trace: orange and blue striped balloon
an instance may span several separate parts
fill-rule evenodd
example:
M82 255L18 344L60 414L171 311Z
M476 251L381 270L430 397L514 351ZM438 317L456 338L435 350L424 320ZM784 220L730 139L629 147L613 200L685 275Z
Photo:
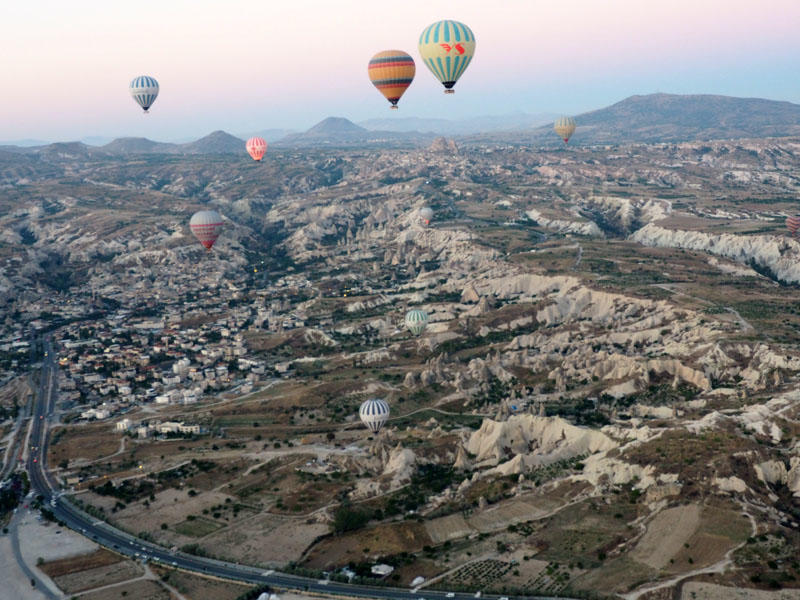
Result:
M454 93L452 89L471 61L475 52L475 37L471 29L462 23L451 20L442 20L431 25L424 29L420 37L418 47L423 60L433 74L445 86L445 93Z
M368 74L372 83L391 104L391 109L397 109L397 104L403 94L412 82L415 74L415 64L413 58L405 52L397 50L387 50L375 54L368 63Z

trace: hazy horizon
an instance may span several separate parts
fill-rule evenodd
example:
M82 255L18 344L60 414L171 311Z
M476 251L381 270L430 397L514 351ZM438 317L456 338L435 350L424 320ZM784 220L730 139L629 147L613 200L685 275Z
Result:
M174 1L168 4L149 1L120 6L88 0L65 4L47 0L41 3L9 6L0 30L10 52L0 71L14 85L0 100L4 120L0 128L0 140L42 139L46 141L131 136L162 140L192 139L218 129L234 133L276 128L303 130L331 114L357 122L374 118L464 118L520 112L577 114L609 105L634 94L662 93L706 93L800 102L800 91L793 76L800 42L795 33L800 23L800 5L789 0L769 0L765 3L679 0L668 4L612 0L602 6L574 0L555 5L511 0L487 12L485 2L466 0L456 8L450 3L410 1L401 6L373 5L347 0L331 5L302 0L287 5ZM476 57L450 98L419 60L416 43L420 30L438 18L454 18L469 24L477 38ZM365 66L372 53L385 48L403 48L417 60L417 76L394 113L368 81ZM126 90L131 77L145 73L158 78L162 90L149 116L143 116ZM326 35L303 35L322 30ZM374 27L389 21L392 27Z

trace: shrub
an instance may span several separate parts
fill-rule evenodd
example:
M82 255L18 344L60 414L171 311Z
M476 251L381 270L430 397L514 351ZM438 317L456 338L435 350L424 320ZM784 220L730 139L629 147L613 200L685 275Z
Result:
M341 506L336 512L334 517L333 528L336 533L340 533L359 529L366 525L370 518L369 514L364 511L356 510L346 506Z

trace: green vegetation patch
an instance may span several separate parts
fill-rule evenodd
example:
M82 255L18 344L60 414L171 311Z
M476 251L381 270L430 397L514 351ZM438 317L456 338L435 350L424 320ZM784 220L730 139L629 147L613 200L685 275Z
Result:
M174 531L180 534L191 537L203 537L212 533L226 526L212 520L201 517L194 517L196 518L187 519L177 524L173 528Z

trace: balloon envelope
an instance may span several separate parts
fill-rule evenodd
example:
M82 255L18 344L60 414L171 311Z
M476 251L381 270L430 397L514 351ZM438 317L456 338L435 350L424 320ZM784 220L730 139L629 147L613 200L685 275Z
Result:
M423 61L436 78L445 86L445 93L453 93L453 87L472 60L475 50L475 38L472 30L461 22L450 20L443 20L432 24L424 29L419 39L418 48Z
M261 161L267 149L267 143L262 137L252 137L246 141L246 149L250 156L256 161Z
M221 216L217 211L211 210L206 210L195 213L190 220L190 229L194 235L207 250L210 250L216 241L223 226L223 220Z
M387 50L375 54L368 63L368 74L371 81L378 90L391 104L391 108L397 108L397 104L402 95L412 82L415 75L415 64L412 57L403 51L395 50Z
M373 433L377 433L383 426L389 418L390 412L388 403L381 399L369 399L362 403L360 407L359 414L361 420Z
M800 229L800 215L796 215L787 217L786 222L786 226L792 236L796 236L798 229Z
M423 207L419 213L424 225L428 226L434 214L432 209L428 207Z
M159 84L154 78L146 75L135 77L130 83L129 90L135 102L140 105L146 113L154 102L159 92Z
M574 133L576 129L576 121L571 117L561 117L555 121L554 128L555 132L567 143Z
M406 315L405 320L405 324L411 333L417 336L423 332L428 324L429 318L426 312L420 309L411 309Z

